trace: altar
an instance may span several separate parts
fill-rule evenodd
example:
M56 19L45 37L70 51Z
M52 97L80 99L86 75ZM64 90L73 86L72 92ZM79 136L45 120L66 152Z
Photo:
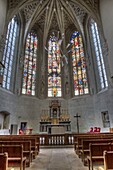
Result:
M70 132L71 130L71 126L70 122L71 123L69 114L67 109L63 109L63 107L61 110L61 103L57 100L52 100L50 104L49 105L49 111L48 109L46 110L42 110L42 112L40 116L40 132L45 132L49 134L61 134L61 133L63 134L67 132Z
M56 125L58 126L52 126L51 129L51 134L64 134L66 130L64 126L60 126Z

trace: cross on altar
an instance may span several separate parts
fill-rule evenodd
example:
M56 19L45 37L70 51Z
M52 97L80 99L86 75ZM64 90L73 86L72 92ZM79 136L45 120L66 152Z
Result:
M78 115L78 112L74 117L76 118L77 122L77 131L79 134L79 118L82 116Z

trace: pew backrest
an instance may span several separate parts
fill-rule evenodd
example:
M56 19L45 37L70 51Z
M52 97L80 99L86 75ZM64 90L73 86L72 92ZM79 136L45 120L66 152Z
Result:
M0 153L0 170L7 170L8 168L8 153L6 152L4 153Z
M113 151L104 151L103 155L104 157L104 170L109 170L113 169Z

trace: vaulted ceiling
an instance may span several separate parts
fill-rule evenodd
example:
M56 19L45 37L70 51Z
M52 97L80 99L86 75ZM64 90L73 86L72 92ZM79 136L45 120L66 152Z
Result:
M40 30L45 36L50 33L48 32L55 31L60 31L60 33L62 33L67 32L73 28L79 30L81 30L81 28L80 28L83 24L85 17L89 15L95 16L98 20L99 16L99 11L98 13L99 5L99 0L51 0L8 0L8 4L9 16L19 13L22 17L24 20L25 26L27 30L27 31L31 29L40 29Z

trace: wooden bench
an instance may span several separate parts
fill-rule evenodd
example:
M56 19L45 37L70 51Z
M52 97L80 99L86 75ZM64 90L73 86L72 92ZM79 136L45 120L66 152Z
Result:
M8 153L4 152L6 153L0 153L0 170L7 170L8 168Z
M105 135L104 133L103 135L101 134L96 135L98 134L94 135L86 136L88 135L84 136L79 136L77 139L76 150L76 154L80 157L81 157L82 143L83 140L87 140L94 139L94 140L101 139L99 140L104 139L113 139L113 134L109 135L110 134Z
M103 155L104 157L104 170L113 170L113 151L104 151Z
M7 152L8 154L8 167L13 166L11 165L15 166L19 166L20 168L20 170L25 170L26 164L26 157L23 156L23 145L0 145L0 152L2 153Z
M87 159L86 159L89 154L89 144L92 143L92 144L97 143L112 143L113 141L113 139L83 139L82 142L82 149L80 150L81 154L82 162L83 160L84 165L87 165Z
M21 145L19 144L23 145L23 156L26 157L26 166L27 164L29 168L30 166L30 164L32 160L33 154L32 150L31 149L31 141L15 141L17 140L13 141L3 140L5 141L0 141L0 145Z
M36 138L34 136L20 135L6 135L1 137L0 136L0 141L4 141L8 140L9 142L9 140L14 141L31 141L31 149L33 152L33 158L35 159L37 155L38 150L36 142Z
M90 143L89 146L89 156L87 156L89 170L90 170L90 166L91 166L91 170L93 170L94 163L96 165L100 164L99 165L101 164L101 166L104 162L103 152L106 151L110 151L111 149L111 142L109 145L108 143L94 144Z

